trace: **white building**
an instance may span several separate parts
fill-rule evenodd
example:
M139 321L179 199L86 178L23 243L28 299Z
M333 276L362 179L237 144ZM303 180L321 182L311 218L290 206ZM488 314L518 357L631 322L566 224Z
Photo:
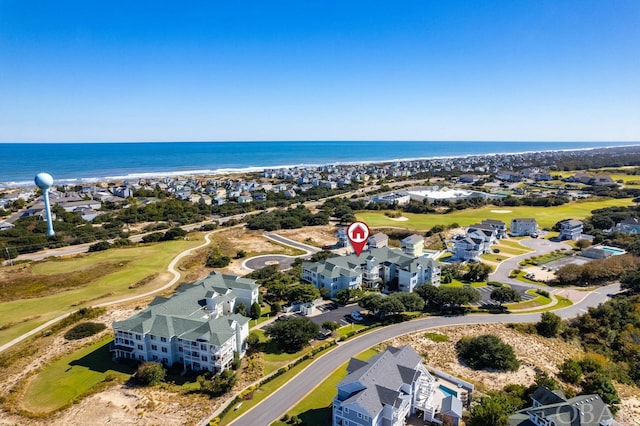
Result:
M398 205L400 206L408 204L411 200L410 195L406 193L388 193L390 194L379 195L373 197L372 202L377 203L383 203L389 205Z
M583 222L578 220L570 219L561 222L560 227L560 231L559 240L579 240L583 232Z
M258 285L254 281L231 275L222 275L214 272L208 277L193 284L186 284L179 287L174 295L167 298L157 296L146 309L125 320L113 322L114 340L111 350L116 358L134 359L141 361L157 361L169 366L178 363L186 370L205 370L216 372L228 369L233 359L234 351L243 357L247 348L245 342L249 332L249 318L233 313L236 306L242 303L248 308L258 300Z
M528 236L536 234L538 230L537 224L535 219L531 218L516 218L511 220L510 233L513 236Z
M442 423L445 416L450 424L457 425L462 415L462 402L452 395L439 394L442 387L429 372L423 363L421 358L410 345L399 348L391 347L367 361L362 361L355 358L351 359L347 368L348 375L337 384L337 396L333 399L332 412L332 422L333 426L355 425L378 426L404 426L408 417L420 413L423 421Z
M376 288L386 287L391 291L397 291L411 292L418 286L423 284L440 285L440 267L434 259L423 257L416 257L408 255L399 250L384 246L379 248L374 248L364 251L358 256L354 254L346 256L335 256L324 261L312 263L306 262L302 264L302 280L313 284L319 289L327 289L330 297L335 297L338 291L343 289Z

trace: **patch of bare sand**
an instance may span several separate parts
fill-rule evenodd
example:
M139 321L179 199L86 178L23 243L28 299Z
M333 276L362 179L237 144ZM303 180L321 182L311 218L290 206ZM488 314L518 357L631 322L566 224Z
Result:
M394 345L411 344L419 353L428 355L429 364L473 383L479 387L489 390L499 389L510 383L532 384L534 380L535 375L538 370L554 375L558 372L557 367L565 358L573 357L581 353L580 349L556 339L547 339L540 336L526 336L514 330L501 325L485 324L487 325L470 325L463 327L447 327L438 330L449 337L449 342L436 343L425 337L423 332L399 337L390 342ZM485 334L491 334L499 336L504 342L511 345L521 363L521 367L515 372L477 371L465 366L458 361L455 343L464 336L477 336Z
M393 221L403 222L404 221L408 221L408 218L406 217L400 217L394 218L390 217L389 219Z
M277 233L278 234L296 241L299 241L306 244L317 247L321 247L325 245L331 245L336 243L337 239L335 235L336 227L332 225L319 226L305 227L304 229L278 230Z
M510 213L513 211L509 210L492 210L490 211L491 213L502 214Z
M522 384L527 386L533 383L537 371L542 371L556 377L558 370L557 366L567 358L579 358L583 353L580 348L558 339L549 339L535 335L525 335L500 324L485 324L481 325L466 325L462 327L441 327L436 331L447 336L450 341L437 343L425 337L425 333L420 332L397 337L384 343L396 346L409 344L419 353L427 356L430 365L474 384L477 390L498 390L508 384ZM517 357L522 362L520 367L516 372L476 371L462 364L458 360L455 344L461 337L491 334L498 336L506 343L512 346ZM640 425L638 420L629 421L629 419L640 419L640 400L637 387L623 385L614 383L622 401L617 417L626 425Z

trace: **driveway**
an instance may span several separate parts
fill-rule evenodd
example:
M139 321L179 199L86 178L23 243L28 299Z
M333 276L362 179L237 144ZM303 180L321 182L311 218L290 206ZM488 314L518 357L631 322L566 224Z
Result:
M534 284L527 284L509 277L510 272L519 267L519 262L530 257L549 253L559 249L571 250L571 247L567 244L559 242L555 242L544 239L526 239L519 242L523 245L534 250L533 254L532 252L513 257L501 262L493 273L489 275L488 281L495 281L508 284L511 286L517 286L527 288L535 288L548 289L548 287Z

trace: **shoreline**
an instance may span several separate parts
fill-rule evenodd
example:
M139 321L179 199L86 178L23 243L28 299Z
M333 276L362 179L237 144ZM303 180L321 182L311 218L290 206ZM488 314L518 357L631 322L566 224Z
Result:
M551 149L536 151L531 149L523 151L501 152L435 156L353 161L333 161L322 163L311 163L264 165L240 167L223 167L215 169L204 169L153 171L144 171L122 174L66 178L54 178L57 185L95 184L116 181L123 181L133 179L155 179L189 177L210 178L231 175L254 173L271 170L317 168L322 167L350 167L380 165L387 165L395 163L405 163L472 158L541 154L580 152L599 150L640 147L640 142L632 143L620 145ZM19 181L6 181L0 182L0 190L9 190L22 188L35 187L33 180L23 180ZM206 142L193 142L197 143L208 143ZM222 142L209 142L213 143L224 143ZM76 143L80 145L84 143Z

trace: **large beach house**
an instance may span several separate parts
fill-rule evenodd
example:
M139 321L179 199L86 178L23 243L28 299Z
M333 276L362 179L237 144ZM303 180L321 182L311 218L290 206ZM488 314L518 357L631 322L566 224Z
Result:
M223 275L214 272L208 277L195 283L180 286L174 295L167 297L156 297L147 308L127 319L113 323L114 341L111 350L115 358L134 359L140 361L157 361L169 366L178 363L186 370L205 370L216 372L229 368L235 351L242 357L246 350L245 341L249 332L249 318L233 313L235 308L241 303L248 307L258 301L258 285L255 281L238 277L234 275Z
M376 248L370 248L359 255L336 256L320 262L303 262L302 267L302 280L315 285L319 289L327 289L330 297L335 297L338 291L343 289L374 288L381 288L385 285L388 290L396 291L412 292L419 285L425 284L440 285L440 268L438 262L431 258L422 256L422 250L417 238L407 238L404 251L390 248L384 245ZM375 246L370 239L370 247ZM418 258L414 253L421 253Z
M348 375L338 383L336 396L333 401L333 416L332 425L337 426L355 425L370 426L400 426L406 424L407 417L419 415L423 421L442 423L446 418L447 424L457 425L462 416L462 407L470 402L473 386L447 375L449 379L454 380L460 387L456 385L454 390L444 385L448 380L438 379L427 370L421 358L410 345L398 348L389 346L386 350L367 361L362 361L352 357L346 370Z

